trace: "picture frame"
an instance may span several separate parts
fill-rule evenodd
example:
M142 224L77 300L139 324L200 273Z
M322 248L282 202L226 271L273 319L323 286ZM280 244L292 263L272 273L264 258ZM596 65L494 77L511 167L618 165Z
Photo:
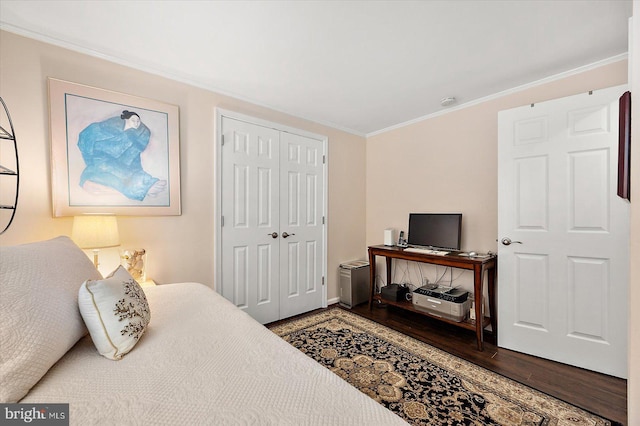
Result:
M181 214L180 183L179 108L171 104L52 78L48 78L51 150L52 199L54 217L71 216L87 214L106 214L132 216L165 216Z
M630 176L631 124L631 93L627 90L619 99L619 129L618 152L618 170L617 195L622 198L630 201L630 185L631 181Z

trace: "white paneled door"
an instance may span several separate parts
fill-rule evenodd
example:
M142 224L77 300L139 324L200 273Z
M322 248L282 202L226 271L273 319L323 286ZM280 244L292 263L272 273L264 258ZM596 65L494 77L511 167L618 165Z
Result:
M322 278L324 245L323 240L323 188L324 184L323 169L323 145L321 141L290 133L282 132L280 142L280 207L279 211L281 235L280 242L280 317L285 318L321 307L323 284Z
M324 264L324 168L323 164L324 146L323 141L228 117L222 117L221 208L223 223L221 229L221 283L216 286L223 296L244 310L261 323L267 323L321 307L325 298L323 278Z
M625 378L627 371L627 303L629 256L629 204L616 196L618 123L618 99L625 89L616 87L499 112L499 237L498 346Z

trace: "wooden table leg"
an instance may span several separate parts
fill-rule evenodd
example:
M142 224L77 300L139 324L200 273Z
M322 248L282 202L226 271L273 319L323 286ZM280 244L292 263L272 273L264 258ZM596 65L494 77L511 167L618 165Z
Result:
M391 283L391 278L392 272L391 268L392 264L392 258L388 257L385 257L386 263L386 274L387 278L386 285L392 284Z
M497 265L494 266L489 268L487 272L488 272L488 287L489 305L491 322L492 332L495 339L496 346L498 342L497 318L496 299L495 283L496 269Z
M370 285L369 292L369 310L372 311L374 293L375 289L376 264L375 260L376 256L372 254L371 250L369 250L369 258L370 274L369 287Z
M482 273L483 269L481 265L474 265L474 297L476 321L476 331L477 347L479 351L483 351L483 326L484 322L483 309L483 286Z

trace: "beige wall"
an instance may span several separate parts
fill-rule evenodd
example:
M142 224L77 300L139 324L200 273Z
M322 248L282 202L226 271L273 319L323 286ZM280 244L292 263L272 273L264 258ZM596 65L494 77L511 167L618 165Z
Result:
M368 245L382 243L384 229L389 227L406 232L409 212L463 212L462 249L483 252L497 250L497 111L597 89L627 83L627 61L620 61L576 75L533 87L373 136L367 138L367 231L366 240ZM418 285L420 273L406 268L394 275L394 281L408 281ZM472 275L469 273L459 276L454 284L472 290ZM423 272L432 282L438 272L422 266ZM443 277L446 283L449 277Z
M636 148L632 151L631 162L631 237L630 241L631 245L630 257L631 261L629 309L629 350L628 403L628 425L640 425L640 308L640 251L640 148L640 96L640 0L635 0L633 4L634 15L632 29L634 36L634 43L632 47L631 58L632 62L630 68L634 71L630 75L630 81L632 96L632 145Z
M338 297L337 280L339 263L360 257L364 246L365 188L365 138L313 123L177 82L5 32L0 32L0 93L7 104L12 116L19 146L21 178L20 199L14 223L0 238L0 245L11 245L71 234L72 218L52 218L47 93L47 76L110 90L158 100L180 106L182 216L164 217L118 217L123 247L144 247L149 253L149 276L160 283L195 281L214 286L213 242L214 222L214 165L215 108L219 107L324 135L329 138L328 149L328 299ZM117 264L117 252L104 251L103 273Z

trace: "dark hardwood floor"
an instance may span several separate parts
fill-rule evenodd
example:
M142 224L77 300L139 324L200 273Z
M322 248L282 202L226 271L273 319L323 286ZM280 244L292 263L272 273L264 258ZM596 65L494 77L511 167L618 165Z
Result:
M626 425L627 419L627 384L626 380L504 349L496 346L493 336L489 333L485 334L484 350L480 352L476 348L475 332L459 328L415 313L392 307L382 307L374 306L370 312L367 303L354 307L351 311L415 338L445 351L516 381L608 419Z
M367 303L354 307L351 311L478 365L535 389L618 423L626 426L627 418L627 384L625 380L504 349L496 346L493 336L489 333L485 334L484 352L476 349L475 332L459 328L415 313L392 307L382 307L374 306L370 312Z

